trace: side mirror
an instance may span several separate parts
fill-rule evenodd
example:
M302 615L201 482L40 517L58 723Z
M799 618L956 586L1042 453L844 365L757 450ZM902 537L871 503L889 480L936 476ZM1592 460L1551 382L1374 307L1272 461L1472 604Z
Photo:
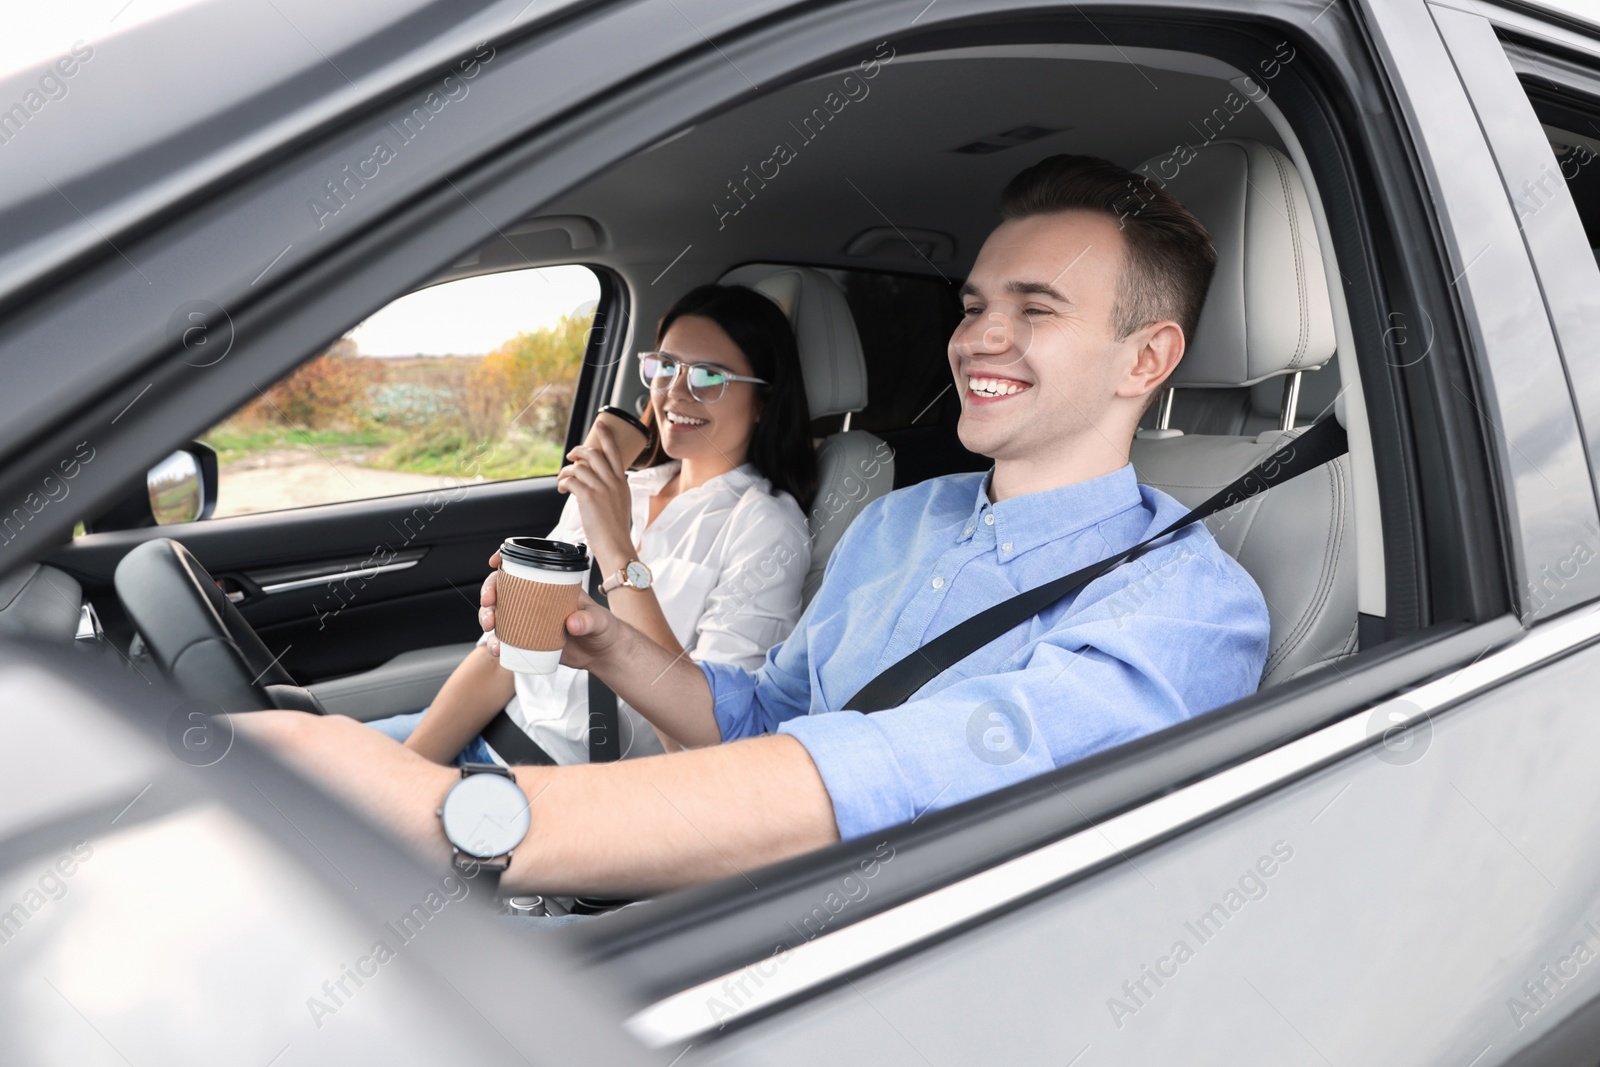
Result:
M85 521L85 532L92 533L178 524L208 518L215 510L218 492L218 465L216 451L210 446L198 441L186 444L150 469L142 482L128 487L119 502L94 521Z

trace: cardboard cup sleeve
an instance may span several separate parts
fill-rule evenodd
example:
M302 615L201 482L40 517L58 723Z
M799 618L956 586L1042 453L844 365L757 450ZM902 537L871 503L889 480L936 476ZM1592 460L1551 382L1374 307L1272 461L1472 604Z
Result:
M554 651L563 649L567 639L564 620L578 608L581 584L551 584L513 576L502 569L496 580L495 630L500 641L513 647L533 651Z

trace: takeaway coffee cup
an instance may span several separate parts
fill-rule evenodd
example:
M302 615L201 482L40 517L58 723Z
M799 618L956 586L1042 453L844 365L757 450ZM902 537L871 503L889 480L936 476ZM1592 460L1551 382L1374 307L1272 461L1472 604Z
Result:
M590 568L590 557L584 545L530 537L512 537L501 544L501 563L496 585L495 628L501 647L500 664L513 671L548 675L557 668L566 640L565 620L578 606L579 592Z
M619 407L607 405L599 410L584 445L598 448L594 429L605 423L619 446L624 469L630 469L651 442L651 435L648 427L634 415Z

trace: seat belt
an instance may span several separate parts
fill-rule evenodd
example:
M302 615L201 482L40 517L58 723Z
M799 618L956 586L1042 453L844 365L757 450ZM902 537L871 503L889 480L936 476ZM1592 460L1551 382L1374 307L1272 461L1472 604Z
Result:
M556 765L556 761L539 745L502 709L483 730L481 736L497 754L512 766L527 765L550 766Z
M592 672L588 672L588 749L590 762L607 762L620 760L620 743L616 695ZM492 749L511 765L553 766L557 762L536 742L502 708L482 731L482 736ZM608 606L607 597L599 590L602 580L597 562L592 565L589 578L589 594L601 607Z
M618 709L616 694L590 670L587 674L587 689L589 716L588 739L589 761L593 763L617 761L621 758ZM597 560L590 570L589 595L601 607L609 607L608 597L600 589L602 580Z
M966 619L893 664L867 683L844 705L844 709L870 713L899 706L944 670L1117 566L1134 559L1174 532L1333 460L1348 452L1346 431L1330 413L1225 488L1158 533L1123 552L1015 596Z

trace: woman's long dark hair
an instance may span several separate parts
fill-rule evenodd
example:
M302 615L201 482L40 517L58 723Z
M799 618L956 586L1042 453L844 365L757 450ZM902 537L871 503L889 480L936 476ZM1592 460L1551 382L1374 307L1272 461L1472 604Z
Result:
M663 317L657 330L657 345L677 319L691 314L714 321L741 350L753 369L753 375L770 383L757 388L763 401L760 416L754 427L746 458L773 487L791 493L803 512L809 514L817 484L816 458L810 436L810 415L795 336L784 313L773 300L745 286L706 285L693 289L678 300ZM651 466L669 461L654 425L654 406L648 403L641 418L652 430L653 446L637 466Z

